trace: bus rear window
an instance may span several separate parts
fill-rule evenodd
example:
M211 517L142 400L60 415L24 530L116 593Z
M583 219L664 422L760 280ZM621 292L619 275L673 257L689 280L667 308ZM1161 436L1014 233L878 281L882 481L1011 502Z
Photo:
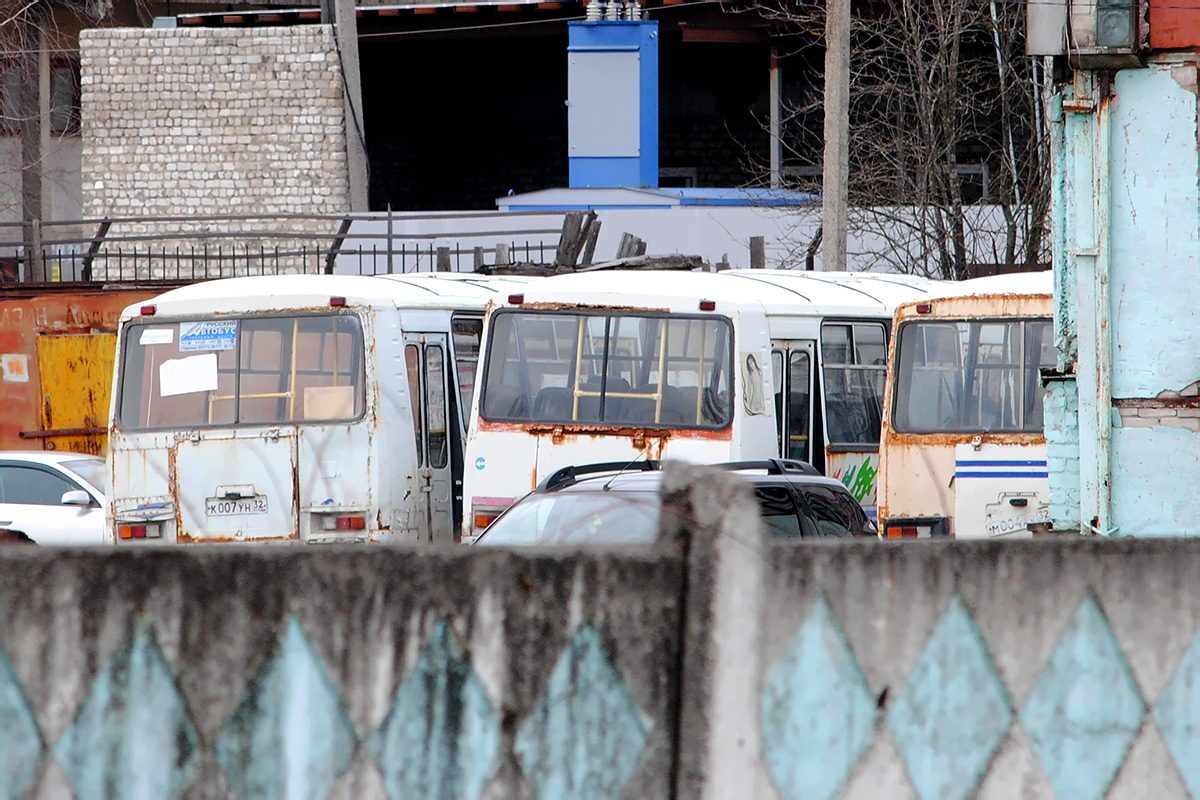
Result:
M490 421L504 421L677 428L724 428L732 422L732 326L726 318L653 315L617 315L538 312L501 312L492 317L480 415Z
M363 336L358 319L351 315L278 316L235 319L224 318L130 324L125 328L119 384L118 423L123 430L206 427L354 419L364 410Z
M1043 427L1043 394L1038 368L1055 364L1051 322L1045 319L1021 320L935 321L904 323L899 331L892 422L895 431L907 433L965 432L1040 432Z

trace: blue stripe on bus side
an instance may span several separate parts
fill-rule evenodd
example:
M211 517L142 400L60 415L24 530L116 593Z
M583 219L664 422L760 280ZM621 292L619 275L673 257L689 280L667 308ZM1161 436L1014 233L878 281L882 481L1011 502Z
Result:
M992 467L1004 466L1013 467L1026 467L1047 466L1047 460L973 460L971 461L956 461L956 467L966 466L975 467L983 466Z
M960 472L956 471L955 478L1048 478L1048 472Z

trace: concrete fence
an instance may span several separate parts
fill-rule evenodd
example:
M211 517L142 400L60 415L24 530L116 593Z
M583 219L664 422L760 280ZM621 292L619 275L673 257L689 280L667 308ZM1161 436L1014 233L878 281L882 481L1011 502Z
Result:
M1056 540L1003 543L797 544L765 540L747 487L725 473L673 466L664 479L664 541L652 548L601 551L209 548L59 551L12 547L0 552L0 798L625 798L1146 798L1200 797L1200 542Z

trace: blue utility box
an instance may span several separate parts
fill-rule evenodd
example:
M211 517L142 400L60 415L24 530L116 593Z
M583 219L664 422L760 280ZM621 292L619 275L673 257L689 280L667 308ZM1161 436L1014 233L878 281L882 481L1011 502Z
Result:
M574 188L657 188L658 181L658 22L644 21L595 21L570 23L568 54L568 111L569 187Z

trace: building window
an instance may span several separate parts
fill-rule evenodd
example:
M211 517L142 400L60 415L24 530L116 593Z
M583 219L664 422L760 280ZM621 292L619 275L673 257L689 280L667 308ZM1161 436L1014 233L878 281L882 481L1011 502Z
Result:
M79 133L80 106L79 62L55 59L50 62L50 131L52 135L69 135ZM0 135L9 136L19 135L21 123L19 63L14 59L0 59Z

